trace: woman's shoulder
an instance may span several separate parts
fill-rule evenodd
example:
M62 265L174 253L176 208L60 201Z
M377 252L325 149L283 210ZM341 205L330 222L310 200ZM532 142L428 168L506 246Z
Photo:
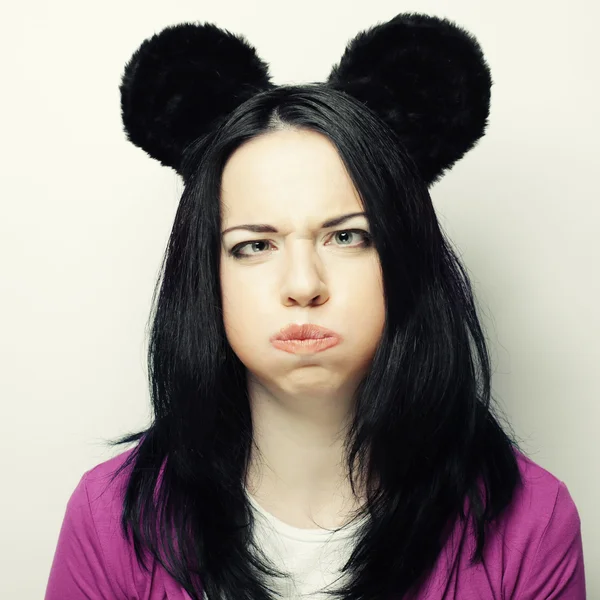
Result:
M498 526L502 529L504 542L521 551L524 557L529 558L530 572L539 569L551 569L553 564L558 568L560 561L565 566L570 561L573 568L581 559L581 521L577 507L566 483L519 450L515 451L522 482L516 489L513 499L504 516L499 519Z
M89 509L89 518L93 522L103 554L111 569L123 583L124 587L129 588L133 586L138 590L148 578L148 574L143 571L138 562L130 535L126 536L121 524L126 490L132 470L135 447L97 464L83 474L79 485L73 495L80 494L79 503L86 504ZM143 550L143 558L150 565L151 573L156 571L155 559Z
M131 465L124 468L126 461L130 460L136 448L132 448L97 464L83 474L82 479L88 491L99 492L104 499L105 505L118 505L122 502L131 470ZM93 501L103 501L97 498Z
M126 461L130 459L136 448L132 448L97 464L83 474L76 492L86 496L95 519L99 519L101 523L108 521L113 521L116 516L121 517L124 497L132 466L125 467Z
M190 597L168 575L147 552L141 551L149 571L144 571L137 559L130 536L126 536L121 525L124 499L132 464L124 465L136 448L121 453L96 465L83 474L68 501L50 574L45 599L56 600L68 597L79 597L80 590L91 590L100 597L162 599L168 590L168 598L185 599Z
M515 586L522 590L522 598L562 597L585 599L585 578L580 515L574 500L566 484L546 469L520 451L516 450L517 461L523 484L517 488L514 499L500 525L504 529L502 539L505 546L504 554L511 566L508 575L514 579Z
M580 523L577 508L566 484L556 476L519 450L515 448L515 455L523 483L516 488L513 500L507 511L506 516L502 521L507 525L518 526L529 522L530 528L547 530L551 519L555 527L559 522L570 528L579 527ZM544 531L538 531L541 535Z
M585 598L585 585L580 517L575 503L565 483L519 450L515 448L515 454L522 481L516 488L511 503L489 529L484 552L484 565L478 566L479 574L487 579L486 584L492 589L501 587L507 597L518 597L524 600L549 597ZM474 532L471 528L469 551L474 549ZM558 589L563 595L557 594Z
M112 556L116 551L121 555L130 551L129 540L125 538L121 530L121 520L126 489L128 483L132 465L126 466L125 462L130 458L135 449L130 449L107 460L100 462L83 474L69 501L69 505L78 506L85 509L88 518L92 521L102 543L111 543L105 549Z

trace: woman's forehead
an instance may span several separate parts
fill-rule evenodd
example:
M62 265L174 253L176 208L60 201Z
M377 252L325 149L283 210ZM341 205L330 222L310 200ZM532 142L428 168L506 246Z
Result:
M287 129L268 133L253 139L236 150L225 166L221 184L222 215L237 219L255 217L262 213L283 219L305 215L306 220L313 214L315 219L322 221L329 216L361 209L360 198L333 144L323 135L311 131Z

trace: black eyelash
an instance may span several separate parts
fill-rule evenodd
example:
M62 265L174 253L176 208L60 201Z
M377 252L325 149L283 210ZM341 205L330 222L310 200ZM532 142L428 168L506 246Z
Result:
M332 237L338 233L358 233L362 235L364 239L363 245L353 248L368 248L372 246L372 236L367 232L360 229L347 229L345 230L339 230L332 232ZM242 248L249 244L261 242L266 242L269 240L263 239L258 240L246 241L235 245L229 252L230 256L237 260L242 260L251 257L249 256L243 255L239 252Z

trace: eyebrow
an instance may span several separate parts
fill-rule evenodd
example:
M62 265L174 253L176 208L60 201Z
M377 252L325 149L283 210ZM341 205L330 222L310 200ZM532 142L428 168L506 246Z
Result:
M222 232L222 236L231 231L241 229L250 231L256 233L278 233L277 229L271 225L265 224L246 224L228 228ZM366 216L366 212L356 212L343 215L327 220L321 224L321 229L337 226L350 219L359 216Z

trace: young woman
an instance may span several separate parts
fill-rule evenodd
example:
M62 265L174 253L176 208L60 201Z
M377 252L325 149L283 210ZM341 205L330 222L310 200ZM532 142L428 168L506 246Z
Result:
M585 599L585 582L579 514L565 484L524 455L492 401L490 360L467 274L440 230L427 188L483 136L489 111L491 76L476 41L455 24L429 16L408 14L357 35L326 82L294 86L273 86L264 64L245 40L208 24L171 27L143 43L126 67L121 89L125 128L130 140L182 175L185 183L157 289L149 348L149 368L154 417L151 427L115 442L138 444L85 473L68 503L45 599L197 599L220 600L315 599L374 600Z

